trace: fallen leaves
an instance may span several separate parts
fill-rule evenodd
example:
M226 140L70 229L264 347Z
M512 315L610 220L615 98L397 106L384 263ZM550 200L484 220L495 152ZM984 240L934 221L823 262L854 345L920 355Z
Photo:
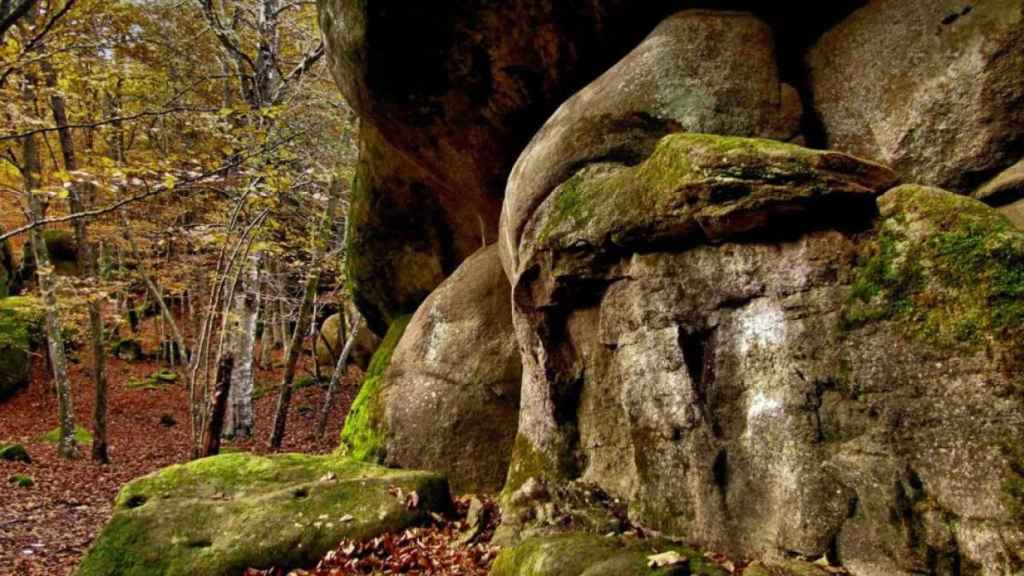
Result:
M485 576L499 551L489 543L499 516L495 503L489 499L480 499L487 520L480 536L471 543L465 542L461 535L472 528L467 520L471 498L457 499L455 516L451 518L436 518L429 526L413 528L400 533L388 533L366 541L347 540L340 542L337 548L326 555L316 567L310 570L295 570L287 573L277 568L247 570L246 576L349 576L375 574L391 575L398 574L442 576ZM411 498L416 492L404 493L398 489L392 489L392 495L410 504L414 501L418 506L418 498Z

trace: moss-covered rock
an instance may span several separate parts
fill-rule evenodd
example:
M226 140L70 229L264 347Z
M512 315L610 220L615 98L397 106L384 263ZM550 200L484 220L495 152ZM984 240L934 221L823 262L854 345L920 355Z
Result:
M21 462L29 465L32 461L30 456L22 444L6 444L0 443L0 460L12 462Z
M81 271L78 256L78 250L74 235L70 230L58 229L45 229L42 234L47 247L51 265L57 275L70 276L78 275ZM36 270L36 265L31 243L27 241L23 246L20 269L18 274L23 281L34 277Z
M703 553L688 547L658 539L626 539L583 533L568 533L529 538L516 546L503 550L494 563L490 576L675 576L682 575L705 576L726 576L728 572L705 558ZM677 552L685 561L677 565L658 568L649 568L649 557L671 551Z
M111 353L116 357L127 362L135 362L145 358L145 354L140 343L137 339L128 337L117 339L111 344Z
M431 511L445 511L451 504L446 481L441 476L420 472L391 470L337 456L316 456L293 454L266 457L237 452L172 466L126 484L114 502L114 515L94 542L76 574L80 576L168 576L201 574L205 576L240 575L247 567L266 568L273 566L289 568L313 564L343 538L366 539L388 531L398 531L423 520ZM394 488L405 494L415 491L419 497L418 507L411 509Z
M392 356L412 316L401 316L393 322L376 352L364 377L359 391L348 413L342 430L340 451L355 460L365 462L381 462L384 457L386 426L380 394L380 380L390 364Z
M864 216L872 210L875 197L896 183L896 177L884 167L834 152L818 151L771 140L696 134L671 134L660 141L649 158L635 166L600 163L588 166L554 189L526 227L520 245L520 262L525 267L528 252L543 248L566 249L581 245L623 249L660 242L689 243L707 241L717 242L776 231L793 231L843 223L857 215Z
M912 335L942 348L975 349L989 343L1005 353L1015 368L1024 367L1024 235L1002 214L979 201L934 188L908 185L893 189L878 200L882 219L877 237L862 248L851 297L844 310L844 322L849 328L880 320L897 320Z
M28 383L31 365L30 349L41 340L41 332L44 313L37 299L30 297L9 297L0 299L0 400L6 398Z

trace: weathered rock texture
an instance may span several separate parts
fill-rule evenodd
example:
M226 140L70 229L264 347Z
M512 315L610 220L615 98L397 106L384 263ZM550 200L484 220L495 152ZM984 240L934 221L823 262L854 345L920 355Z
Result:
M808 57L815 110L822 121L828 147L889 164L909 180L966 193L1024 156L1024 3L1020 0L993 0L969 3L960 0L873 0L823 36Z
M1003 217L981 203L936 190L902 186L883 197L878 228L857 232L873 218L864 208L894 180L883 168L850 157L757 140L686 135L666 136L649 159L634 167L592 164L555 189L523 229L514 276L514 315L525 360L520 425L507 491L536 475L557 483L578 477L628 501L632 521L736 555L834 554L857 575L907 574L934 569L998 574L1021 566L1020 439L1024 430L1024 384L1019 380L1024 318L1024 237Z
M468 258L457 271L429 296L409 321L383 372L372 382L365 382L363 392L375 397L364 401L378 413L374 434L362 438L351 433L350 451L375 457L391 465L444 472L457 491L499 491L505 479L518 419L521 363L511 317L510 288L499 259L495 244ZM351 417L345 428L354 428L358 421Z
M239 576L248 568L312 566L342 540L371 538L389 531L400 531L425 520L432 513L448 511L452 506L446 482L438 475L421 472L391 470L338 457L289 454L267 457L239 453L213 457L169 467L127 484L115 499L113 516L93 544L76 573L81 576L161 575ZM419 503L413 508L394 489L405 495L415 490Z
M332 70L340 87L363 120L363 148L353 196L354 215L350 220L350 270L359 305L376 331L382 333L394 316L413 311L426 295L483 243L494 242L506 174L525 143L555 107L635 44L659 20L665 1L646 2L641 6L622 0L574 0L567 2L520 0L509 2L392 3L376 1L320 0L320 14Z
M320 329L320 336L316 344L315 351L321 369L328 372L332 371L337 361L338 357L342 352L349 336L345 331L348 327L342 327L342 314L333 314L326 319ZM350 353L350 362L366 371L373 356L380 344L380 339L364 325L360 331ZM350 313L358 314L358 312L350 311Z
M569 178L582 165L595 161L633 164L651 155L654 146L665 134L681 131L767 137L784 140L798 135L802 107L796 90L779 83L772 29L751 14L694 10L681 12L665 20L634 50L612 68L561 106L531 141L511 173L504 208L501 227L505 246L514 246L528 218L554 186ZM515 258L512 253L504 253L503 259Z
M668 14L689 7L755 10L778 27L793 62L805 43L863 0L842 0L811 6L779 6L740 0L683 1L571 0L452 1L443 3L319 0L320 19L333 76L362 120L362 149L349 222L349 265L354 296L373 329L382 336L393 318L411 312L459 263L483 243L495 241L507 174L529 139L559 105L626 54ZM719 58L707 32L690 27L696 38L692 48L704 51L685 58L700 78L716 78L710 66L698 71L700 58L725 65L730 77L742 70L760 83L753 92L742 88L734 100L730 92L739 82L704 89L695 81L688 82L696 109L707 109L709 98L757 104L757 113L763 113L760 100L794 102L793 91L757 93L776 69L773 53L746 52L763 70L733 59L736 43L728 47L729 57ZM737 23L746 35L752 28L726 17L714 29L733 40L738 34L721 24ZM746 39L761 46L772 43L762 28Z
M1019 228L1024 230L1024 160L1021 160L985 184L976 191L973 196L989 205L996 206L1004 214Z

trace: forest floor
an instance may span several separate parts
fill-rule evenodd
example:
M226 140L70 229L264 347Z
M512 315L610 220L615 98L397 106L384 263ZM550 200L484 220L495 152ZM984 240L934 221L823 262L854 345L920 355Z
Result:
M57 426L57 403L42 358L36 358L31 385L0 405L0 441L23 443L34 461L30 465L0 461L0 576L57 576L71 573L110 514L112 501L122 484L167 465L187 461L190 452L188 394L183 379L158 389L131 389L128 382L145 378L161 367L154 361L126 362L116 358L109 358L108 440L111 464L102 466L89 459L89 445L82 446L83 458L69 462L58 457L54 445L41 437ZM336 448L339 430L356 391L354 373L349 373L342 387L323 439L315 439L314 433L324 391L318 385L297 390L293 399L282 452L327 453ZM90 430L94 403L89 352L78 351L79 362L70 366L76 424ZM255 428L252 440L223 444L227 447L259 453L268 453L267 441L277 397L272 390L254 401ZM271 370L258 370L255 376L257 390L279 383L282 370L278 361ZM26 488L8 482L13 475L30 476L34 484Z

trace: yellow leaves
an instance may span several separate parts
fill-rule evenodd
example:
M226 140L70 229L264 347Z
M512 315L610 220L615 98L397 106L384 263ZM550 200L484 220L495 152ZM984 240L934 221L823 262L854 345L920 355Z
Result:
M178 179L172 174L169 173L164 176L163 182L163 186L169 191L173 190Z

